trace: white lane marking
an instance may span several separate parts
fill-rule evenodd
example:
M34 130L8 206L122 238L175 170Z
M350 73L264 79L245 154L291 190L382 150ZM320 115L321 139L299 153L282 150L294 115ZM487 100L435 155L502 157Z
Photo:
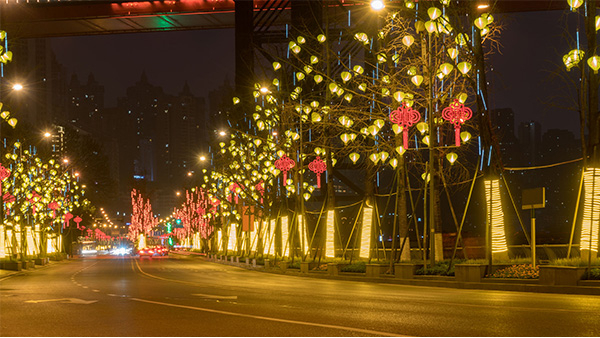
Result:
M212 299L225 300L236 300L239 298L236 296L220 296L216 295L198 294L192 294L192 296L196 296L204 298Z
M99 290L94 289L94 290L91 291L95 292L100 292L100 290Z
M131 298L131 300L148 303L173 307L207 312L220 314L241 317L263 320L268 321L299 325L319 327L333 329L355 332L365 333L369 336L373 336L377 335L395 337L405 337L407 336L392 333L348 327L335 325L316 323L293 320L289 320L276 318L253 315L209 309L197 307L174 304L153 301L136 298Z
M29 300L24 302L29 303L33 303L54 302L60 302L64 304L66 303L77 304L82 304L86 305L94 303L98 301L99 300L92 300L88 301L80 299L74 298L63 298L61 299L56 299L36 300Z

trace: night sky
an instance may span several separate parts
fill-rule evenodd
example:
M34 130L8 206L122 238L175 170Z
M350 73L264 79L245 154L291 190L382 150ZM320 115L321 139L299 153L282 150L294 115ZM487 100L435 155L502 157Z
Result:
M55 38L50 40L59 62L78 75L81 81L85 82L89 73L94 73L97 81L105 86L107 108L116 105L116 97L124 96L127 88L139 80L141 73L145 70L151 83L162 87L169 94L180 93L184 82L188 81L193 93L207 98L208 92L221 85L227 77L233 84L234 74L234 29L223 30L211 30ZM515 126L524 121L535 120L541 122L543 130L555 128L571 130L579 137L578 113L550 105L556 100L568 103L563 97L576 94L568 91L569 85L559 80L549 80L550 74L562 66L562 56L573 48L564 39L564 17L576 17L564 11L497 14L497 20L504 23L504 29L500 37L501 51L492 57L490 64L494 69L487 74L490 85L490 107L495 108L512 108L515 113Z

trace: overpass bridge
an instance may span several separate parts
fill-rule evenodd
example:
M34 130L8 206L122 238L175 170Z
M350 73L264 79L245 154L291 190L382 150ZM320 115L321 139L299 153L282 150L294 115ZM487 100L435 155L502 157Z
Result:
M255 31L259 28L264 31L273 24L289 22L292 3L303 2L295 0L205 0L115 1L99 1L79 0L75 1L45 0L0 0L0 28L9 32L12 37L33 38L147 32L234 28L236 24L236 3L238 20L243 16L253 13L253 26ZM494 11L508 12L555 10L568 8L567 0L465 0L475 5L484 3L495 6ZM369 0L325 0L329 8L365 6ZM401 4L403 0L390 0L391 3ZM240 15L240 7L245 8L244 15Z

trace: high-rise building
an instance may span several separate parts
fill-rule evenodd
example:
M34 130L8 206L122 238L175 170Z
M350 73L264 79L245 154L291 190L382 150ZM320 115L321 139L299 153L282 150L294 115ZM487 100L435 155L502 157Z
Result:
M538 164L540 156L541 138L541 124L538 122L533 120L528 122L522 122L519 126L518 134L520 153L522 157L520 161L522 165L529 165L529 166Z
M69 122L93 135L105 135L105 126L103 113L104 107L104 87L95 80L94 75L90 73L86 84L80 84L77 74L73 74L68 88L70 101L68 108L68 116Z

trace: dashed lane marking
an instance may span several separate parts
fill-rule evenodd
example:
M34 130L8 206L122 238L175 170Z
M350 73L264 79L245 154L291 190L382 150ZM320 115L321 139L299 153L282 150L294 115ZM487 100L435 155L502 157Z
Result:
M130 299L134 301L147 303L166 306L186 309L200 311L246 318L291 324L317 327L362 333L371 336L386 336L395 337L404 336L398 334L386 332L355 328L336 325L325 324L284 319L261 316L210 309L190 306L167 303L135 298Z

